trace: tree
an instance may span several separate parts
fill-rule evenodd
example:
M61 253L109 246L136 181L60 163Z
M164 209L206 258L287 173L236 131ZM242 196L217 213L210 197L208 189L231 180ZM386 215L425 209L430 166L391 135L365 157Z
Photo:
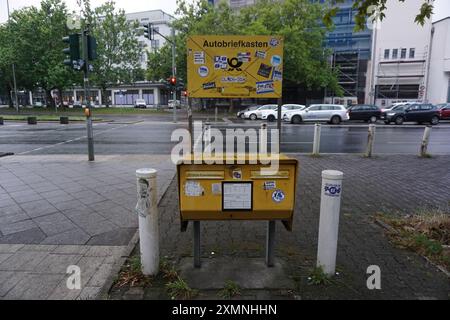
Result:
M325 13L326 8L309 0L286 0L282 2L276 2L268 0L259 1L253 6L241 9L239 13L232 10L226 3L222 2L216 7L209 5L206 1L200 0L193 2L188 2L184 0L179 0L177 14L179 18L172 23L177 31L176 39L177 47L177 66L179 77L186 80L186 40L190 35L207 34L223 35L228 34L253 35L266 35L275 34L285 36L285 62L284 79L292 85L304 86L309 89L316 89L327 88L341 94L342 92L338 84L336 75L327 61L329 53L323 46L326 30L320 24L321 19ZM149 66L150 70L147 74L164 68L166 73L170 70L164 60L158 66L156 57ZM167 52L167 48L162 48L159 54L163 52Z
M29 7L13 12L10 21L4 25L0 37L4 37L0 51L0 66L10 79L9 67L13 62L16 66L17 82L19 87L31 91L39 87L46 91L47 102L54 106L54 101L51 95L52 90L59 89L61 99L62 90L73 84L76 79L74 74L62 64L63 57L62 52L64 45L61 40L66 33L66 24L67 8L62 0L43 0L40 8Z
M357 10L357 14L355 19L356 25L356 30L363 30L368 19L373 19L373 15L375 8L379 13L378 18L382 19L386 16L385 12L387 8L386 4L388 0L354 0L353 8ZM434 8L433 1L427 0L422 0L423 2L419 11L415 18L415 22L421 25L424 25L425 21L431 18ZM339 9L334 4L343 2L346 0L329 0L331 8L324 17L325 24L331 25L332 23L331 18L336 14ZM405 0L397 0L401 2L405 2Z
M82 5L86 21L89 25L92 34L97 40L97 52L98 58L93 62L94 70L92 77L93 83L97 85L101 88L103 97L106 97L106 89L112 84L132 83L135 81L143 79L144 77L140 61L143 53L143 49L138 40L138 36L143 32L139 30L139 22L128 22L124 10L116 10L114 1L110 1L91 11L89 0L80 0Z

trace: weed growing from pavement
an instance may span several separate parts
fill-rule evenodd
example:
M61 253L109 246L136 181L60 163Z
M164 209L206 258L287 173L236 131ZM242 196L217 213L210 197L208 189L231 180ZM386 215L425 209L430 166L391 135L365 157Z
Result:
M390 230L386 231L389 237L394 244L401 248L411 250L419 254L444 267L448 270L450 269L450 252L449 248L450 242L450 217L449 213L442 210L431 210L417 213L413 215L402 217L386 214L379 214L375 217L391 227Z
M198 291L190 288L188 284L180 277L178 275L177 279L166 284L166 288L168 292L168 293L173 300L178 299L188 300L193 298L198 295Z
M322 267L315 267L311 272L309 277L308 278L308 283L311 285L327 285L332 284L332 281L329 276L325 274Z
M150 286L152 278L144 275L141 270L141 264L139 255L134 256L130 257L122 268L116 281L115 285L120 288L128 285L128 286L132 287L139 286Z
M224 299L230 299L237 296L241 295L241 290L238 284L232 281L228 280L228 282L227 280L225 286L218 294L218 296Z

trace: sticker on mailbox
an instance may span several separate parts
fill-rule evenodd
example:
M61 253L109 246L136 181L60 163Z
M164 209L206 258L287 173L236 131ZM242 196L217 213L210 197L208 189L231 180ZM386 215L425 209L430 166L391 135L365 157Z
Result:
M203 195L204 194L204 190L200 183L193 181L187 181L185 185L185 195L189 197L199 197Z
M272 190L276 189L276 182L274 181L267 181L265 182L264 183L264 190Z
M272 198L274 202L279 203L283 202L285 199L285 195L283 191L281 190L277 190L272 194Z

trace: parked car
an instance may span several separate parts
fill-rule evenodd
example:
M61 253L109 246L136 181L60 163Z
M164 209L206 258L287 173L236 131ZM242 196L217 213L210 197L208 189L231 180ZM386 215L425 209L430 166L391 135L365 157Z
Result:
M410 101L406 102L401 102L395 103L386 108L383 108L381 109L382 113L385 112L389 111L395 108L395 107L402 106L407 106L419 103L420 102L414 101Z
M288 104L282 106L282 114L281 119L283 119L287 112L291 112L300 111L306 108L304 105ZM278 107L274 110L268 110L267 112L263 112L262 116L262 120L267 120L271 122L277 120L278 118Z
M440 114L440 119L443 120L450 120L450 103L443 103L445 104L441 104L437 105L437 108Z
M393 122L398 125L401 125L405 122L416 122L420 124L427 122L433 125L439 124L440 116L439 110L431 104L414 104L412 105L406 105L398 106L393 109L382 114L382 118L387 125Z
M263 115L267 113L272 110L276 110L278 107L278 105L264 105L258 108L258 109L246 112L244 114L245 119L255 120L260 119L262 119Z
M82 103L79 101L74 101L72 104L72 108L82 108ZM70 104L69 107L70 109Z
M172 108L176 107L176 109L181 109L181 102L178 100L169 100L168 103L168 109L174 109Z
M342 105L320 104L318 105L311 105L310 107L300 111L290 112L287 113L283 121L289 122L294 124L298 124L302 122L322 122L322 121L337 125L344 121L348 121L349 117L346 108Z
M348 110L350 120L355 120L364 121L372 123L376 123L381 117L381 109L374 105L357 105L350 107Z
M246 109L242 110L237 113L237 117L241 119L245 119L245 113L250 111L254 111L258 109L259 108L261 107L259 106L251 106Z
M136 108L147 108L147 105L145 100L143 99L136 99L134 106Z

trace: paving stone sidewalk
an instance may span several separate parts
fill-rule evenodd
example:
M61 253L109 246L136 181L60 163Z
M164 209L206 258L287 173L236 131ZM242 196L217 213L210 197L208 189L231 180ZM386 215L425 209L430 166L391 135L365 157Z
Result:
M355 155L332 155L315 158L299 155L300 167L294 228L292 233L288 232L279 224L277 228L276 259L283 264L286 277L296 282L295 287L288 291L276 286L243 291L240 298L248 299L450 299L450 279L415 253L395 248L388 240L382 228L373 221L372 216L379 211L409 215L417 210L438 207L448 210L450 203L450 157L446 156L423 159L413 156L381 156L370 159ZM320 202L321 172L328 169L341 170L345 173L337 263L338 276L332 284L321 286L310 285L307 281L316 260ZM266 226L265 222L202 222L202 259L209 265L218 260L242 264L243 259L264 261ZM180 233L178 206L177 184L174 180L160 204L161 255L179 270L186 268L185 261L192 259L192 224L186 233ZM163 283L156 280L153 285L145 288L113 287L109 297L113 299L169 299ZM382 290L368 290L366 284L368 276L366 270L369 265L377 265L381 268ZM217 288L202 286L198 299L219 299ZM222 270L201 275L206 283L217 283L217 277ZM196 279L185 279L195 288Z
M14 156L0 159L0 299L91 299L96 298L107 281L111 281L111 275L117 274L117 269L123 262L123 257L128 255L136 240L137 218L133 211L136 204L136 194L135 171L140 168L147 167L158 169L158 193L161 198L175 175L175 167L167 156L98 156L95 162L89 163L84 155L53 155L51 156ZM67 277L66 270L69 265L76 265L81 268L82 290L68 290L66 286Z

